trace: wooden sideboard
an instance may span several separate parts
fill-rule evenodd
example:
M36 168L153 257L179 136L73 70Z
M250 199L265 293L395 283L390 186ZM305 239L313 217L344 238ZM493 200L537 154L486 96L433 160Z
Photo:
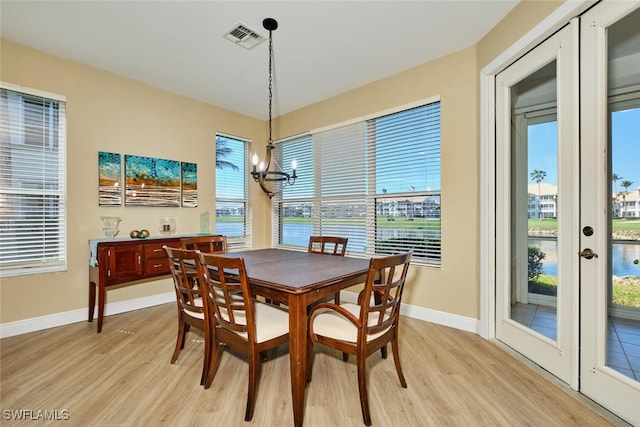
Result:
M89 291L88 321L93 322L96 302L96 290L98 311L97 332L100 333L102 329L106 299L106 291L109 287L147 279L152 279L170 275L169 260L162 246L181 247L181 238L194 237L192 236L138 239L106 240L90 240Z

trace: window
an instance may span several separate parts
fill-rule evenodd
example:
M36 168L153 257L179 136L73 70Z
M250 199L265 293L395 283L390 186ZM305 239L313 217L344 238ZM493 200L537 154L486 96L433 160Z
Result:
M369 255L395 253L412 249L415 263L440 265L441 222L440 173L440 102L439 101L318 131L277 142L276 154L283 165L295 157L298 164L298 181L273 199L273 241L282 246L306 248L310 234L339 235L349 238L348 253Z
M250 206L248 196L248 175L246 168L248 161L248 141L240 138L217 134L216 139L216 177L215 181L216 195L216 223L215 232L227 236L230 249L234 248L251 247L251 235Z
M0 277L6 277L62 271L66 270L66 176L65 153L66 141L65 102L64 98L34 91L15 88L3 82L0 92Z

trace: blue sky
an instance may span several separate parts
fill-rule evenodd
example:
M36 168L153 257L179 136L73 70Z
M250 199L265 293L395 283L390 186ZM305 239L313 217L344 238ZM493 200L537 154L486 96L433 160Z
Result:
M612 172L623 178L617 182L617 191L623 191L620 185L621 181L628 180L634 182L630 189L640 186L640 108L635 108L614 112L612 118L612 134L613 138L612 155ZM528 136L529 142L529 152L528 175L529 183L535 183L530 176L530 172L535 169L546 171L546 177L542 182L557 185L557 128L556 121L529 126Z

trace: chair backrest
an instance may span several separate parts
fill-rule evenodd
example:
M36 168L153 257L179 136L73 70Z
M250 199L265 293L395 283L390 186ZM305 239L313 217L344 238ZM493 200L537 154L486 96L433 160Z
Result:
M358 303L361 307L360 314L361 324L368 326L362 329L365 335L370 335L384 331L394 324L398 319L403 291L412 254L411 252L371 259L369 269L364 288L358 297Z
M309 240L308 249L308 253L318 253L342 256L345 255L348 239L346 238L335 236L310 236Z
M198 273L197 269L198 255L198 251L164 246L166 252L170 262L169 263L178 302L182 310L195 317L204 317L203 298L203 291L198 282Z
M228 248L227 237L219 235L209 235L205 236L198 236L183 238L179 239L183 249L198 250L202 252L213 253L228 253Z
M198 274L205 290L209 312L215 319L216 324L225 329L240 333L247 333L250 339L255 339L256 333L254 309L244 259L239 257L227 257L199 252Z

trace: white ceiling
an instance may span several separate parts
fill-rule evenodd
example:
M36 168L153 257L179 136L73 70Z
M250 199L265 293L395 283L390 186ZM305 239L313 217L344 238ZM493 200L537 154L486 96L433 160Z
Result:
M0 33L2 38L244 114L261 119L266 119L268 102L268 41L247 50L225 39L223 34L241 22L267 38L268 33L262 26L263 19L270 16L278 21L279 27L274 33L274 88L273 113L275 117L402 71L475 44L517 4L519 0L375 1L148 1L15 1L1 0L0 5Z

